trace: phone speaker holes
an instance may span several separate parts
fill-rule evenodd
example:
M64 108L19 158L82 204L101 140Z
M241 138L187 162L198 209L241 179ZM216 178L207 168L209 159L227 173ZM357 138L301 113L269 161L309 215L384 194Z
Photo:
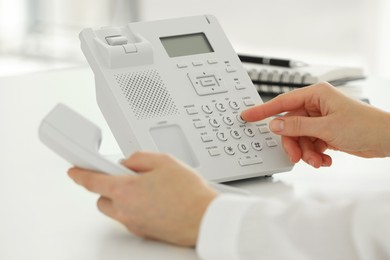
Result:
M168 116L178 114L178 110L173 100L160 76L156 70L148 70L137 72L117 74L116 73L115 78L127 100L136 118L140 120L145 119L155 118Z

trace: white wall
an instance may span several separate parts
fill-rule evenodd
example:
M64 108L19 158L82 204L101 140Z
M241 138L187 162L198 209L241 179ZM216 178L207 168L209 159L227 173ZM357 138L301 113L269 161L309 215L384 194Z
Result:
M388 72L390 56L387 46L390 46L390 29L385 26L389 24L390 5L388 0L276 0L269 1L261 0L244 0L240 1L224 0L142 0L141 5L141 19L146 20L202 14L212 14L216 16L224 28L233 45L238 51L299 59L311 62L335 64L364 66L375 75L390 76Z

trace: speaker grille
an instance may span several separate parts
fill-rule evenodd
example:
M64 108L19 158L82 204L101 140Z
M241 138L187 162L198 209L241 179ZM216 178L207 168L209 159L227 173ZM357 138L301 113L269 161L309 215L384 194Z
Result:
M116 74L115 77L133 112L138 119L147 119L178 114L178 110L160 76L156 70L149 70L137 72Z

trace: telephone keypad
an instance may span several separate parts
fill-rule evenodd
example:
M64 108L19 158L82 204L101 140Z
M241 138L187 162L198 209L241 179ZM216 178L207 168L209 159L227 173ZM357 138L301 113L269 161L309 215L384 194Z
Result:
M268 127L265 123L248 123L240 117L240 110L243 105L244 107L254 105L252 99L244 98L241 101L225 99L226 100L213 100L211 103L198 106L190 105L187 108L187 114L191 115L195 129L199 129L201 140L205 145L205 149L211 157L224 156L222 155L236 157L239 165L244 166L262 163L261 153L263 152L264 148L269 149L278 146L277 141L270 135L270 131ZM191 113L196 110L198 113Z

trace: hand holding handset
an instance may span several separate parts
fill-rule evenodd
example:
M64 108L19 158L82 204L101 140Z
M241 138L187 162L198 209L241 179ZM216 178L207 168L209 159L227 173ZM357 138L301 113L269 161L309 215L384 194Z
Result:
M122 165L111 161L105 158L99 153L99 149L102 139L101 130L94 124L79 114L63 104L58 104L42 121L39 128L39 138L43 143L56 153L72 164L79 167L111 175L136 175L136 173ZM247 194L245 191L225 185L214 183L209 184L221 192L229 192L243 194Z

